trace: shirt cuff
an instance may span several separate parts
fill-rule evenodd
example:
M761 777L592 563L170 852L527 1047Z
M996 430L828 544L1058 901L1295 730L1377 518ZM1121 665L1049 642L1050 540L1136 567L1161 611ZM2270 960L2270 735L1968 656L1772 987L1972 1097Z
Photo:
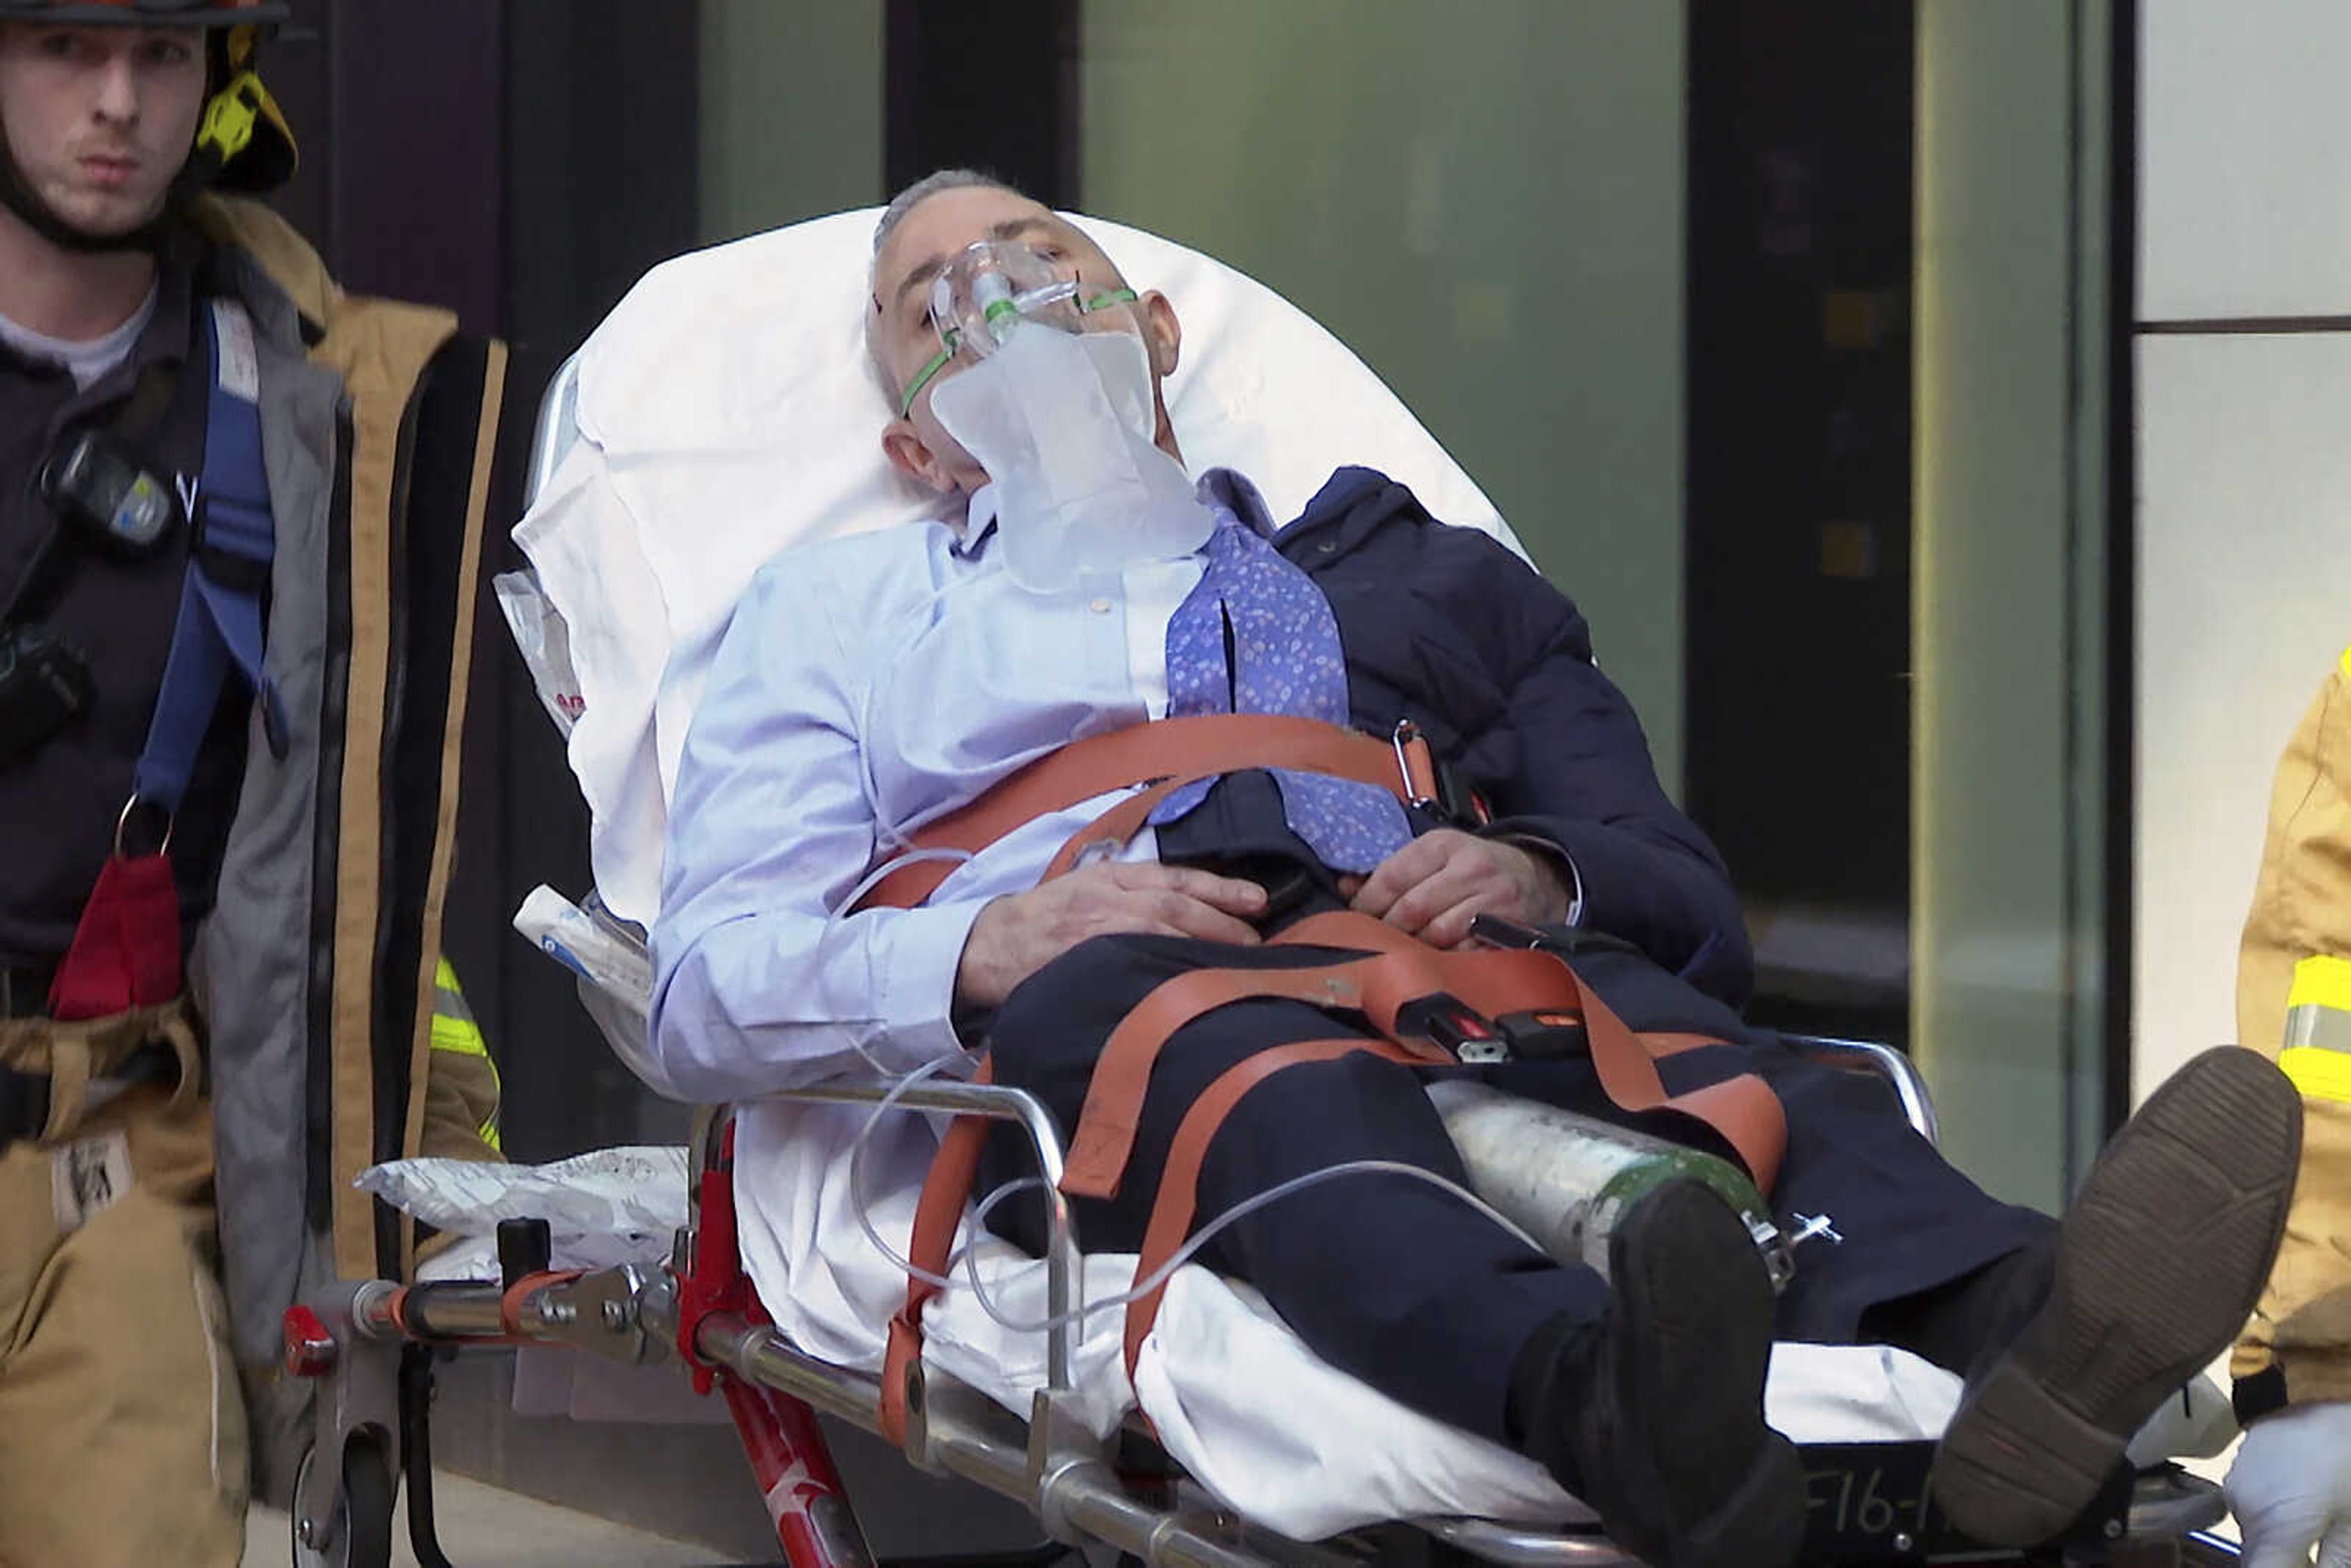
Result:
M890 917L886 953L876 966L882 1028L860 1051L878 1071L895 1076L965 1050L953 1024L955 980L972 925L989 899L976 899L896 912Z
M1581 925L1584 905L1583 889L1580 871L1573 856L1557 844L1537 835L1506 832L1496 836L1497 840L1539 855L1561 872L1569 894L1567 912L1562 924L1569 927Z

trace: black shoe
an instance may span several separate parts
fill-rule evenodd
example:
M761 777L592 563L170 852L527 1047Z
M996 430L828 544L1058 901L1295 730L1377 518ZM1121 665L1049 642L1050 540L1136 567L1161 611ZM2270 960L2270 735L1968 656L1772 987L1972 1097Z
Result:
M1956 1528L1988 1545L2031 1546L2058 1536L2087 1509L2143 1422L2231 1343L2255 1307L2283 1232L2299 1157L2302 1106L2295 1089L2272 1063L2252 1051L2229 1046L2201 1053L2159 1087L2104 1151L2060 1230L2049 1298L2004 1348L1972 1373L1929 1478L1934 1500Z
M1763 1423L1762 1391L1771 1352L1773 1298L1764 1265L1741 1223L1721 1199L1695 1179L1669 1182L1638 1201L1609 1240L1613 1301L1604 1322L1547 1325L1522 1353L1513 1378L1512 1419L1524 1448L1598 1513L1614 1541L1656 1568L1785 1568L1801 1546L1806 1520L1803 1470L1792 1446Z

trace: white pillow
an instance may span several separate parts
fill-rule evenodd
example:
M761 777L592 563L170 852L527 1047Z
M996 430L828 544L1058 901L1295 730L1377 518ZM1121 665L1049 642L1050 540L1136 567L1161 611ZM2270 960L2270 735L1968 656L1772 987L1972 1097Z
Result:
M656 911L665 808L690 717L734 605L758 568L787 546L931 517L937 501L899 477L882 456L878 435L893 413L865 353L862 334L875 208L842 213L673 259L648 272L589 339L579 358L578 444L514 534L568 624L583 709L569 755L591 811L591 855L599 888L614 913L649 925ZM1337 465L1365 463L1409 485L1436 516L1517 543L1487 498L1370 369L1301 311L1249 277L1180 245L1124 225L1078 216L1137 288L1162 288L1184 322L1183 365L1165 387L1171 419L1192 470L1231 465L1257 482L1279 519L1293 517Z

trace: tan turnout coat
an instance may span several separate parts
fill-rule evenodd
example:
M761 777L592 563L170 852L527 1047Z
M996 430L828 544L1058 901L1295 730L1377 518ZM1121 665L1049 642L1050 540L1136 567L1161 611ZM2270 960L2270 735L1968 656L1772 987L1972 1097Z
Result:
M2351 1398L2351 650L2328 675L2285 750L2274 782L2255 896L2241 940L2237 1021L2242 1044L2275 1053L2303 1092L2305 1115L2303 1159L2285 1236L2267 1290L2231 1360L2241 1410L2250 1418L2285 1404Z

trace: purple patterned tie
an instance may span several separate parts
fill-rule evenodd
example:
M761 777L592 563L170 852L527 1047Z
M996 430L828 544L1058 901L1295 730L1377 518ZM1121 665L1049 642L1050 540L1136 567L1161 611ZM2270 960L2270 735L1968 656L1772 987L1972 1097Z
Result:
M1349 721L1346 673L1335 617L1319 586L1227 507L1219 506L1217 528L1205 548L1207 570L1170 619L1165 638L1171 717L1228 712L1296 715L1345 727ZM1413 836L1400 802L1374 786L1312 773L1271 768L1290 829L1334 872L1368 873ZM1149 816L1155 826L1175 821L1196 807L1215 782L1206 779L1173 792Z

